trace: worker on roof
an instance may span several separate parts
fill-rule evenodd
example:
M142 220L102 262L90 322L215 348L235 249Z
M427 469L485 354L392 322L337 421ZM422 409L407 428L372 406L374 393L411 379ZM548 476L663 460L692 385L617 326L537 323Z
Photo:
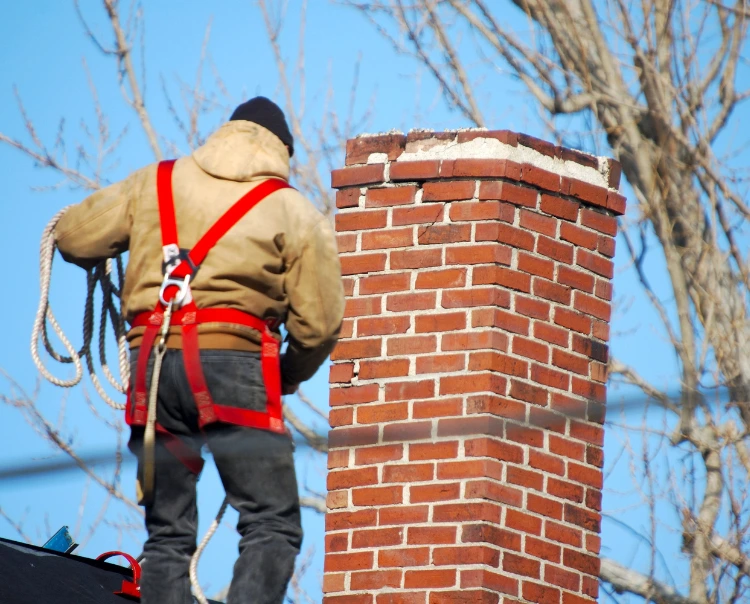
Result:
M66 212L54 230L58 247L65 260L89 269L103 259L130 251L122 298L123 313L133 327L127 335L131 349L131 385L126 419L132 427L130 446L139 458L139 476L143 476L143 444L146 389L154 370L154 345L161 325L167 333L158 382L153 493L145 504L146 544L141 591L143 604L187 604L192 602L187 567L196 548L197 518L196 483L202 464L200 448L205 442L211 450L230 504L238 511L239 551L227 600L229 604L281 604L303 539L292 443L281 421L280 394L291 394L317 371L337 342L343 314L343 289L335 239L328 222L303 195L287 185L294 142L282 110L267 98L257 97L237 107L230 119L188 157L145 167L120 182L98 191ZM279 324L283 322L288 335L286 353L278 359ZM226 213L237 201L247 215ZM222 223L225 231L219 235L210 227Z

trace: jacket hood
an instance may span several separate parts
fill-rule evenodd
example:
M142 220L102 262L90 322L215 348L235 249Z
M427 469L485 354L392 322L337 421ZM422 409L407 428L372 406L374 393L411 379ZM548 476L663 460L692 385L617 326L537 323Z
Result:
M226 123L210 136L204 145L193 152L192 157L201 169L212 176L223 179L242 182L271 177L275 177L289 180L289 153L280 139L268 130L253 122L241 120L234 120Z

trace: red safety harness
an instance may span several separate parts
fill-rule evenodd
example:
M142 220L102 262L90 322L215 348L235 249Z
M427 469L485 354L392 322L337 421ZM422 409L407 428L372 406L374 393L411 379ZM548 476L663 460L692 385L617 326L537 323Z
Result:
M186 373L199 415L199 427L220 422L284 433L281 399L280 344L271 331L278 321L266 321L245 312L228 308L197 308L190 291L190 283L207 254L226 233L254 207L269 195L291 185L275 178L263 181L239 200L213 224L188 253L179 249L172 189L172 173L175 161L171 160L159 163L157 174L157 191L165 269L165 274L156 308L152 311L138 314L132 322L132 327L146 327L139 350L148 354L139 354L136 371L126 409L126 422L132 426L145 426L147 418L148 386L146 376L149 359L164 320L165 311L171 300L178 309L173 311L170 325L181 325L183 357ZM261 367L267 398L266 413L224 405L214 401L208 389L200 359L198 336L198 325L206 323L224 323L248 327L261 332ZM201 456L176 436L172 435L157 423L156 429L165 439L165 447L198 474L202 467Z

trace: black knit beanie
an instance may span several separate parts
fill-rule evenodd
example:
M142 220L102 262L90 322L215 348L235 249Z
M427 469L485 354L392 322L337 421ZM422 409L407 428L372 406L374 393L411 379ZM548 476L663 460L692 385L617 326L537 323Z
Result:
M238 106L230 117L230 121L241 120L253 122L263 127L271 132L279 138L289 149L290 157L294 154L294 140L287 123L283 112L275 103L264 97L260 96L252 99Z

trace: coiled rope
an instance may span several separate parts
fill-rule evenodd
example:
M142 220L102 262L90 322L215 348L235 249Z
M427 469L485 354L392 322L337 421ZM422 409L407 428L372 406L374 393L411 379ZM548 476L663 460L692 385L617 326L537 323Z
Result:
M118 411L125 409L125 404L117 403L108 395L96 373L91 347L94 333L94 300L97 284L101 288L102 302L98 341L100 365L107 381L121 394L127 394L130 377L130 366L126 336L127 330L121 310L121 298L124 281L124 269L121 256L101 262L87 272L87 291L84 310L83 329L83 344L80 350L76 350L57 321L51 308L49 298L52 268L56 247L54 232L57 223L71 205L58 212L47 225L43 232L40 245L40 299L31 335L31 355L36 366L45 379L56 386L71 388L79 384L83 376L83 358L93 385L100 396L109 406ZM193 555L189 567L191 585L196 599L202 604L209 604L198 582L197 567L201 554L218 528L229 502L225 498L217 515ZM49 355L57 362L74 365L75 373L71 379L58 378L48 370L39 353L39 342L40 338ZM112 373L106 358L106 334L108 321L110 322L118 345L119 382ZM152 434L155 417L156 390L158 386L159 372L155 370L152 380L148 415ZM49 339L48 325L50 325L67 352L67 356L56 351ZM117 285L113 280L114 270L117 274ZM164 349L163 343L159 352L163 357ZM153 474L153 458L150 469Z

